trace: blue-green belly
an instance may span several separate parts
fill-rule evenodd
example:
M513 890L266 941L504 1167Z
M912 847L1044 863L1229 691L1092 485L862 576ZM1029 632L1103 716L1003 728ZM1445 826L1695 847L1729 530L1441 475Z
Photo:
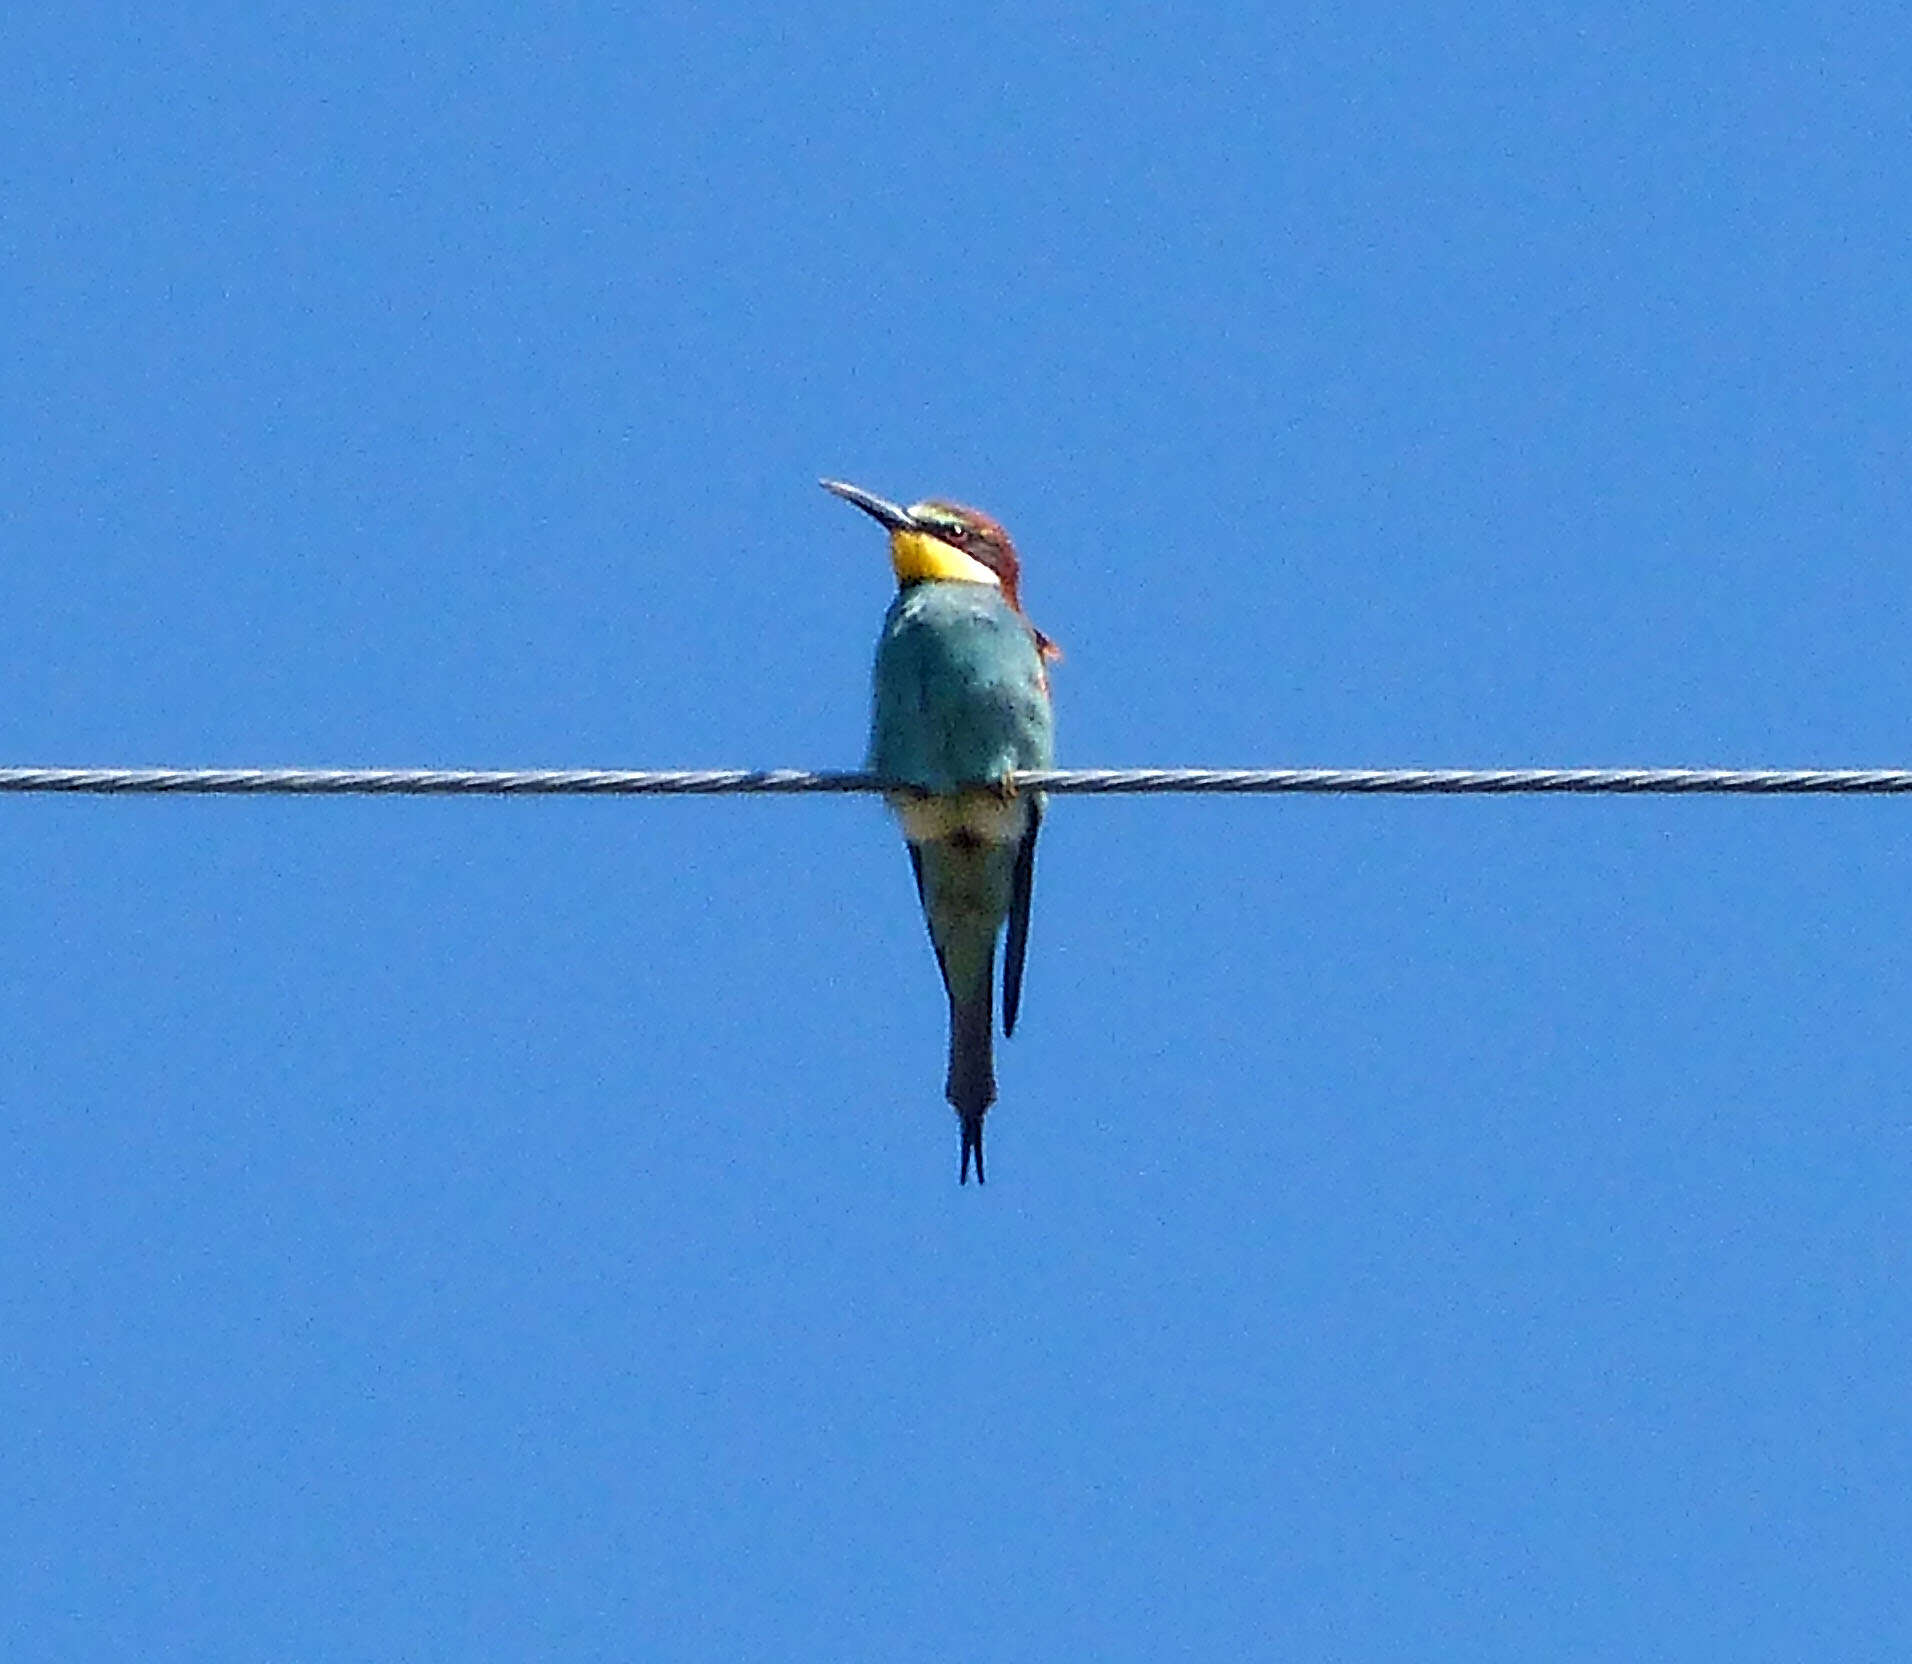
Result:
M1053 758L1053 722L1041 658L1027 624L991 586L953 582L923 582L901 590L886 616L876 655L869 771L940 795L999 783L1010 771L1051 767Z

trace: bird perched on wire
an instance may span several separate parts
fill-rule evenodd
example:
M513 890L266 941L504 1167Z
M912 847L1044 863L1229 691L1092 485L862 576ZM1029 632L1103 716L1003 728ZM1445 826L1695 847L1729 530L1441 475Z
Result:
M967 1183L972 1156L978 1183L984 1182L982 1120L997 1095L993 1064L994 969L998 939L1005 931L1002 1015L1005 1036L1014 1032L1020 1004L1036 841L1044 806L1041 793L1016 791L1013 774L1053 766L1053 716L1046 666L1060 651L1021 611L1018 558L1003 526L979 511L932 499L903 508L843 481L823 480L823 488L864 510L887 529L898 592L885 617L874 664L869 771L897 787L888 798L902 825L949 1005L949 1059L946 1093L961 1122L960 1183Z

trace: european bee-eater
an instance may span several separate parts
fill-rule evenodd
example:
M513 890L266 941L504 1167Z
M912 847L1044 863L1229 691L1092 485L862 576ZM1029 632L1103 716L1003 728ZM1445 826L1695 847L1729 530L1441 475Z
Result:
M901 508L856 487L825 479L824 488L864 510L887 529L898 592L884 620L875 658L868 770L899 788L888 798L902 825L949 1004L949 1060L946 1095L962 1122L959 1182L966 1184L972 1156L979 1185L984 1182L982 1120L996 1097L992 1045L995 949L1006 924L1002 1014L1005 1036L1013 1033L1020 1003L1036 840L1043 812L1042 794L1014 790L1014 773L1053 766L1053 717L1045 663L1060 653L1021 611L1018 558L1002 525L975 510L932 499Z

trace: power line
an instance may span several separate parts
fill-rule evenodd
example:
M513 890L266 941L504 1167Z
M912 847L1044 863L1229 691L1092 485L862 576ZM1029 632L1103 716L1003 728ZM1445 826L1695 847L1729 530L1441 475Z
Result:
M1594 794L1878 795L1912 793L1912 769L1521 768L1515 769L1173 769L1052 769L1018 774L1016 786L1059 794L1386 794L1425 795ZM548 795L606 796L872 793L886 789L876 776L854 771L747 770L537 770L0 767L0 792L102 794L493 796Z

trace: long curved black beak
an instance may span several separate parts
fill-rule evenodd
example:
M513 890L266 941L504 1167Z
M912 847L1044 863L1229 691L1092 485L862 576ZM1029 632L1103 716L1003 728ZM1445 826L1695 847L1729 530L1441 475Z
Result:
M915 529L916 522L906 510L859 487L840 481L822 479L818 482L825 490L865 511L891 531Z

